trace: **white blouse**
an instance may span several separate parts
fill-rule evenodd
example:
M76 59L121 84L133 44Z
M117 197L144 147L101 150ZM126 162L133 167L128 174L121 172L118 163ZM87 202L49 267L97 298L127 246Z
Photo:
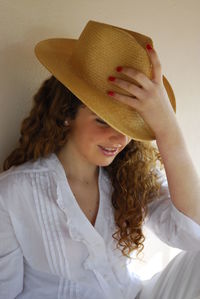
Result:
M8 170L0 174L0 299L10 299L17 298L29 299L33 298L42 299L46 298L51 299L133 299L142 287L140 279L134 274L128 271L129 260L123 256L120 250L116 248L116 241L111 237L116 229L111 201L112 186L103 168L100 167L98 183L100 194L100 202L96 221L93 227L79 206L69 186L64 169L55 153L45 158L41 158L34 162L27 162L21 165L12 167ZM156 200L149 207L149 213L146 223L163 241L172 246L187 250L199 250L200 242L200 226L195 222L177 210L170 200L166 180L162 179L162 190L160 198Z

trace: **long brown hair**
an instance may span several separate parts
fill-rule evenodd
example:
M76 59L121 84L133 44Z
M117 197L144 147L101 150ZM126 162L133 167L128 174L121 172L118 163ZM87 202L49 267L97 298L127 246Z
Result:
M115 211L115 219L118 230L112 235L117 241L117 245L121 250L123 254L129 257L132 250L137 250L138 253L142 251L145 238L142 231L142 227L147 211L147 205L159 193L159 186L155 170L157 162L160 161L158 150L148 142L141 142L132 140L121 153L120 152L111 164L105 168L111 180L113 188L112 201ZM67 117L74 119L78 110L83 104L77 97L54 77L52 75L49 79L45 80L33 99L33 105L29 115L22 122L20 131L21 135L19 141L18 147L13 150L3 163L3 171L7 170L14 165L19 165L30 160L34 161L41 157L45 157L52 153L58 153L67 141L69 129L64 123Z

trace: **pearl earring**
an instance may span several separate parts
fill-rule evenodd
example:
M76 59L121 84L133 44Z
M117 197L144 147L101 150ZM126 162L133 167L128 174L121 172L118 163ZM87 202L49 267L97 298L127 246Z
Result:
M67 120L64 122L67 127L69 124L68 120Z

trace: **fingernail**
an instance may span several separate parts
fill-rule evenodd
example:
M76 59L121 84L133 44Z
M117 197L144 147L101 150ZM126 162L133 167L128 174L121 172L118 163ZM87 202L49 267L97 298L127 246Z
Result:
M110 96L114 96L115 94L116 93L112 91L108 91L108 95Z
M117 72L121 72L123 68L120 66L119 65L116 69Z
M148 50L152 50L153 49L151 45L149 44L147 44L146 47Z
M112 76L109 76L108 79L110 81L115 81L116 78Z

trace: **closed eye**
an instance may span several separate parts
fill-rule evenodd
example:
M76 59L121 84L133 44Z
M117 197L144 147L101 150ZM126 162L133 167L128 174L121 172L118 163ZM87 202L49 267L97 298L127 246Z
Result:
M97 122L107 126L109 125L101 119L97 118L96 119Z

